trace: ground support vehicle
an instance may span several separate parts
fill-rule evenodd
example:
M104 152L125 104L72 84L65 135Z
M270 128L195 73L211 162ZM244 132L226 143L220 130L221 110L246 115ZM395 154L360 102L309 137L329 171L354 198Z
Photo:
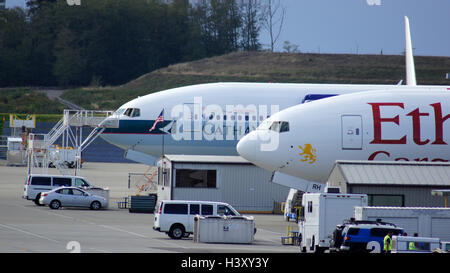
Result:
M403 235L404 232L402 228L390 223L378 221L357 221L352 218L348 221L345 221L342 225L338 225L333 233L331 245L331 249L342 252L364 252L379 253L383 252L385 236L390 232L394 235Z
M368 201L367 195L363 194L353 194L331 193L326 193L305 193L303 196L302 205L304 208L304 219L299 222L299 228L300 248L302 252L322 252L326 250L330 247L331 236L337 225L342 223L344 220L352 218L354 214L354 206L366 206Z

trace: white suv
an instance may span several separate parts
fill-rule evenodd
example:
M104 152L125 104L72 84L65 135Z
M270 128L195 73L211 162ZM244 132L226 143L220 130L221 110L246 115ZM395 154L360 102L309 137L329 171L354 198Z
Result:
M235 216L241 215L229 204L220 202L204 201L193 201L171 200L163 200L158 202L154 216L154 224L153 229L157 231L164 232L170 237L174 239L179 239L183 237L187 237L193 233L194 217L195 215L208 216L206 215Z

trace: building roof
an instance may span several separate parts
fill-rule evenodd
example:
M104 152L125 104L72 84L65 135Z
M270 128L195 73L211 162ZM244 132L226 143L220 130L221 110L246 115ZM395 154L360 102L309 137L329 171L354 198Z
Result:
M172 162L181 163L192 163L213 164L253 164L239 156L226 156L204 155L172 155L166 154L165 157L166 158Z
M450 163L438 162L409 162L387 161L351 161L341 160L336 162L333 171L338 167L347 183L352 184L387 184L391 185L444 186L450 186Z

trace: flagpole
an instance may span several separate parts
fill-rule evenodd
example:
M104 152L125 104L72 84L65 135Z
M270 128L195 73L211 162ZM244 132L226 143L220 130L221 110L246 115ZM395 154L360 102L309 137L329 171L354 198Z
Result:
M164 151L165 153L164 148L164 135L165 135L163 132L162 137L162 159L164 156Z
M153 131L155 129L157 124L161 122L163 125L164 123L164 108L163 108L160 114L155 121L153 125L149 130L149 132ZM161 158L165 157L164 156L165 150L164 135L165 131L162 131L162 141ZM161 131L161 129L158 130Z
M165 147L164 138L165 133L163 131L162 136L162 158L164 158L165 151ZM163 121L164 119L164 109L163 107L162 113Z

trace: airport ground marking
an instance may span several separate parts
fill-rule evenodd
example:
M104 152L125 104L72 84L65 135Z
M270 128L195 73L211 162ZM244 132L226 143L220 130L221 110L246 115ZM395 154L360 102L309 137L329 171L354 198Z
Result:
M23 230L14 226L8 225L0 224L0 226L5 228L11 230L19 232L36 237L42 239L43 239L56 243L60 243L60 241L55 240L48 237L44 236L38 234Z
M133 232L125 230L120 228L114 227L107 225L98 225L98 226L108 229L121 232L126 233L139 237L148 239L149 238L148 236Z

